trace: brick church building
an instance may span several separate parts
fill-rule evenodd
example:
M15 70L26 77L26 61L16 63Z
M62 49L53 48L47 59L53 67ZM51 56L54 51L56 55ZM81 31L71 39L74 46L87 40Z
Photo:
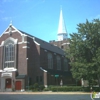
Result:
M66 29L64 23L63 17L62 14L62 9L60 13L60 18L58 32L58 40L56 41L50 41L50 43L47 42L29 34L17 29L11 23L8 27L2 34L0 37L0 90L3 91L15 89L15 90L19 90L26 89L26 86L32 85L35 83L37 83L45 86L46 87L50 85L60 85L61 80L63 81L63 85L65 85L69 84L73 82L72 76L70 71L70 67L68 63L68 61L65 56L65 51L64 51L69 44L68 42Z

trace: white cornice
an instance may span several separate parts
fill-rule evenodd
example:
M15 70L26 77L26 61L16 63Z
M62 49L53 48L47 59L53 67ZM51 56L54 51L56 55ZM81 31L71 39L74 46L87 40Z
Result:
M13 33L18 31L16 30L14 30L10 32L12 32ZM9 32L5 32L2 34L9 34Z
M18 44L23 44L23 42L18 42Z
M64 44L60 44L62 45L66 45L68 43L62 43Z
M37 41L34 40L34 42L35 44L40 45Z
M11 31L13 32L17 32L22 35L22 33L16 28L12 25L10 26L15 29L16 30ZM6 28L6 30L1 34L0 38L3 34L7 34L10 33L5 31L8 29L9 29L10 25Z
M25 46L21 47L24 48L29 48L31 47Z
M41 70L45 72L47 72L47 70L46 70L41 67L40 68Z
M1 48L4 44L4 41L3 40L0 46Z
M11 27L13 28L19 33L22 35L23 35L18 29L13 26Z
M22 42L25 43L31 44L29 43L31 42L26 41Z
M10 40L14 42L14 44L17 44L18 39L15 39L11 37L7 38L4 42L5 43Z
M30 44L30 42L26 41L22 42L18 42L18 44L22 44L25 43Z
M4 34L9 27L9 25L3 33L2 33L0 37Z

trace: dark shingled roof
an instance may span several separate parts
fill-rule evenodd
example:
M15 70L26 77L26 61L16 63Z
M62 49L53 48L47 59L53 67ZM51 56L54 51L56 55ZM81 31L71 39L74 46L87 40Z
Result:
M18 79L24 79L26 75L19 75L15 78Z
M25 34L29 36L34 37L36 42L40 44L40 47L46 50L48 50L59 54L64 56L65 55L63 50L58 47L51 44L38 38L27 33L20 30L19 31L23 34Z

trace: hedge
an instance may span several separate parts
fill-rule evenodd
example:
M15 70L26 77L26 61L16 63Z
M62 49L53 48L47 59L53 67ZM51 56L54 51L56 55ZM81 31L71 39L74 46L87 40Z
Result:
M91 92L90 87L86 87L76 86L61 86L63 87L57 86L53 86L49 88L50 87L48 87L50 91L56 92L57 91L67 92L70 91L79 91L90 92L90 90ZM93 89L91 90L98 92L99 92L99 87L93 87Z
M68 86L60 87L61 86L58 87L54 86L56 87L51 87L51 91L55 92L56 91L64 91L62 92L71 91L82 91L82 88L79 86L80 87L76 86L70 86L66 87Z
M34 85L26 86L26 90L38 91L42 91L45 87L42 85L40 85L37 83L32 84Z
M44 88L44 86L43 85L39 85L36 83L33 85L29 86L29 89L27 86L26 90L29 90L27 89L34 91L53 91L54 92L59 91L64 92L73 91L77 91L90 92L90 90L91 92L90 87L86 87L76 86L61 86L63 87L59 86L48 86L48 88ZM100 92L99 89L99 87L94 87L93 86L92 91L99 92Z

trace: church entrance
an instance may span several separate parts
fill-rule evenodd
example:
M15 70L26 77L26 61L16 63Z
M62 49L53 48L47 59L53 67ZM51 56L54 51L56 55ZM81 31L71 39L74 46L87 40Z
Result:
M15 90L21 90L21 81L16 81L15 86Z
M12 87L11 84L12 83L11 78L7 78L5 81L5 88L8 89Z

